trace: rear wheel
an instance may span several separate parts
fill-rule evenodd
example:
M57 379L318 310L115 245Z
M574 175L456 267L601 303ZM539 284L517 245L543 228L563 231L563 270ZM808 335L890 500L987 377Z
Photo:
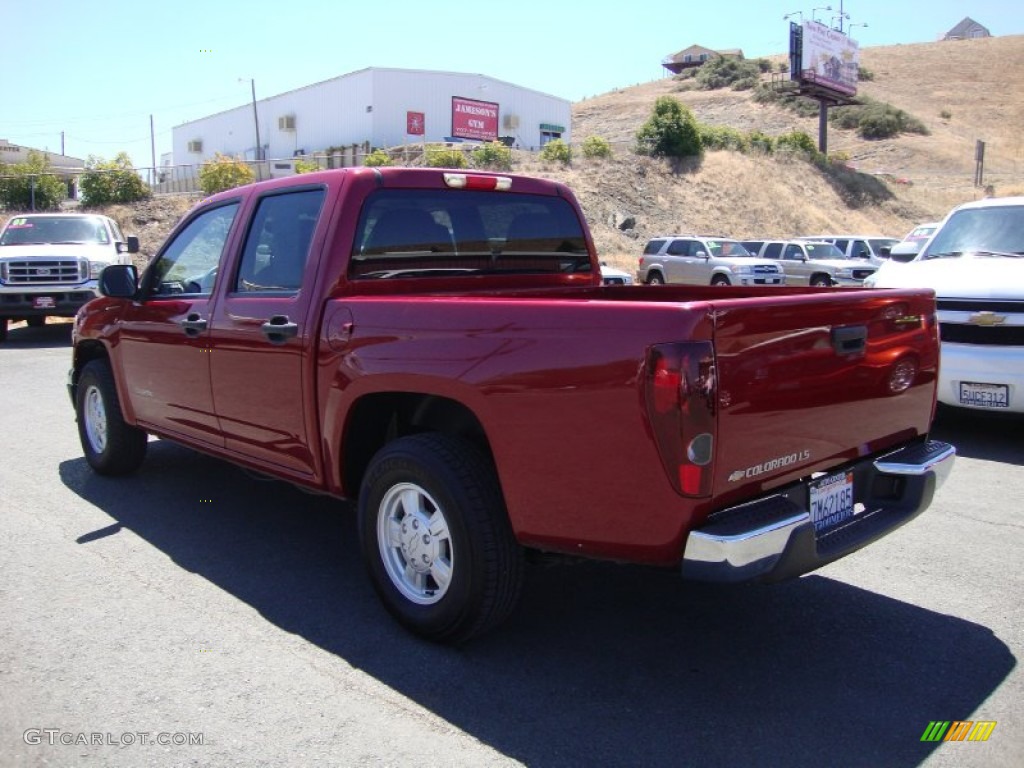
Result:
M715 275L711 281L711 286L727 286L731 284L728 278L724 275Z
M76 391L76 412L80 439L87 462L98 473L104 475L120 475L132 473L140 466L145 457L147 445L147 436L145 432L128 424L124 421L111 370L107 360L97 359L86 364L79 378Z
M495 472L489 460L472 443L443 434L423 434L400 438L384 446L372 460L362 484L359 501L359 527L362 551L373 586L389 612L409 630L432 641L461 642L492 628L508 616L517 603L523 580L523 555L510 526Z
M649 285L665 285L665 280L660 272L652 272L647 275L646 283Z

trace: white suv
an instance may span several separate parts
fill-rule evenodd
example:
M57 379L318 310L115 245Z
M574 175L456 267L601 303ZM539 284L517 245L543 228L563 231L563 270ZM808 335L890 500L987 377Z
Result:
M765 241L756 252L760 257L777 261L786 272L788 284L792 285L861 287L864 279L876 271L877 267L860 259L850 259L833 244L806 240L787 241Z
M972 409L1024 413L1024 197L989 198L961 205L950 213L913 261L904 264L891 259L865 281L865 287L891 288L908 287L932 288L936 293L942 352L937 397L943 404Z
M705 285L781 286L785 284L785 273L779 265L772 261L754 257L738 240L692 235L670 235L650 239L639 261L638 277L641 282L649 284L675 283Z

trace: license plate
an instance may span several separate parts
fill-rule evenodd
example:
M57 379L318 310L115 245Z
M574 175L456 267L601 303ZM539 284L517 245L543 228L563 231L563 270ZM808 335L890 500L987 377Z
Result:
M961 405L980 407L1003 408L1009 408L1009 389L1007 385L969 382L960 382L959 400Z
M56 307L56 301L54 297L50 296L36 296L33 300L33 307L39 309L51 309Z
M826 530L852 517L854 512L853 472L841 472L815 481L810 485L810 508L812 521L817 533Z

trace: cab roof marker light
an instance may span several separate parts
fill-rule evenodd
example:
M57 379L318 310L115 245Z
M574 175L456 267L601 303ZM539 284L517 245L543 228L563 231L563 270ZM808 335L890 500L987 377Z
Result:
M459 189L491 190L506 191L511 188L512 182L511 177L497 176L484 176L454 173L444 173L443 178L448 187Z

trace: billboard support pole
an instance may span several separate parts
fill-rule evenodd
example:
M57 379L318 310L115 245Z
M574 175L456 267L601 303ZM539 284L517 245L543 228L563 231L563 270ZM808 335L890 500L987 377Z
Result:
M827 115L828 107L827 102L823 99L819 99L819 103L818 150L823 154L827 154Z

